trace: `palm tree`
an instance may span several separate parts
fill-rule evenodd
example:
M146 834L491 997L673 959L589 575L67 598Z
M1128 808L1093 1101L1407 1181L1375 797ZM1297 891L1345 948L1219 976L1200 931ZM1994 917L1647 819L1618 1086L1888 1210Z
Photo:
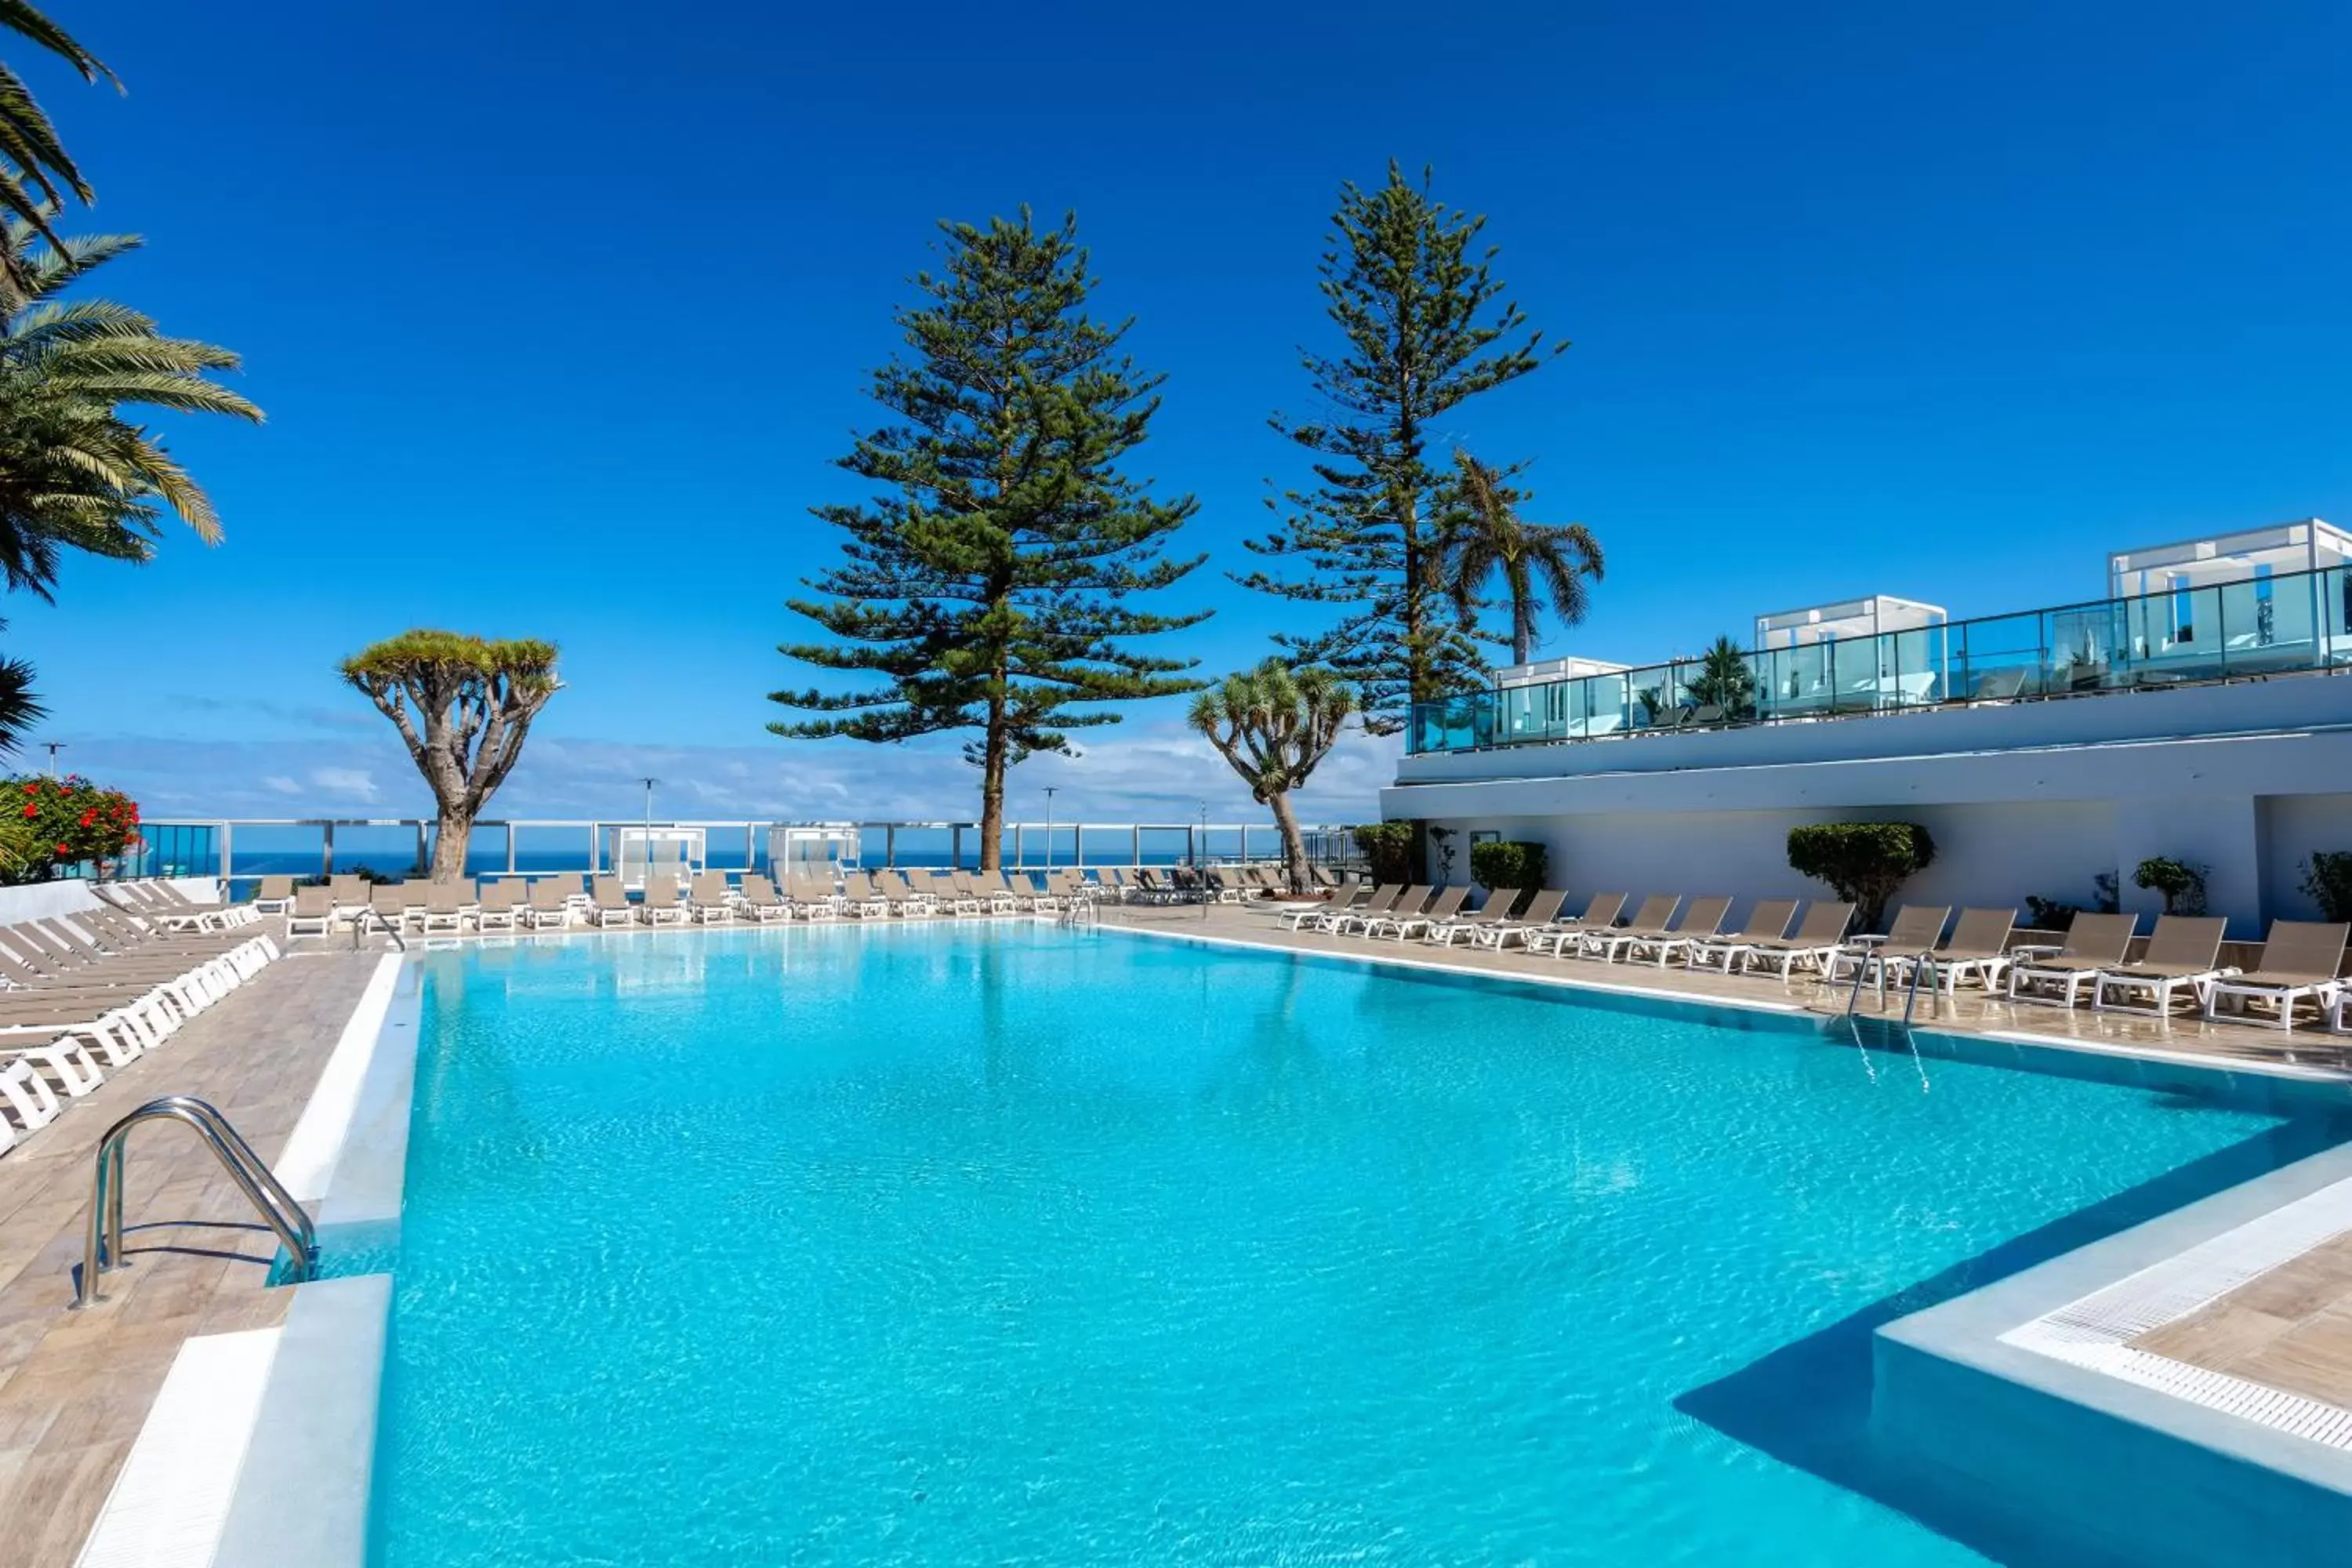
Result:
M1294 668L1281 658L1268 658L1253 670L1234 675L1195 697L1187 720L1250 785L1255 799L1271 809L1282 837L1287 884L1294 894L1306 891L1307 852L1303 837L1287 796L1306 780L1336 743L1345 721L1360 706L1354 690L1326 668Z
M1695 704L1718 706L1729 719L1752 717L1756 678L1745 654L1729 636L1722 636L1701 656L1698 672L1685 684Z
M95 195L58 140L55 129L23 81L5 63L0 63L0 211L53 243L58 238L47 226L68 190L86 205ZM41 11L22 0L0 0L0 26L67 61L88 81L107 80L121 85L111 71ZM12 310L27 290L16 267L21 251L14 251L0 266L0 279L18 296L5 302Z
M1585 579L1601 580L1605 570L1601 550L1591 532L1580 523L1552 525L1528 522L1516 510L1527 496L1507 484L1508 474L1457 450L1456 509L1439 558L1445 586L1466 625L1474 616L1489 579L1499 574L1507 598L1514 663L1528 663L1536 646L1538 619L1548 610L1563 628L1579 625L1590 611ZM1549 595L1549 607L1538 595L1538 589Z
M135 236L104 236L40 243L30 225L16 220L5 226L6 270L24 279L23 303L0 321L0 583L49 597L62 547L133 562L148 559L166 510L211 543L220 536L219 519L209 499L149 428L122 416L128 406L226 415L258 423L263 414L251 402L207 378L239 364L232 352L194 340L165 337L150 317L104 300L62 302L56 297L76 279L142 244Z

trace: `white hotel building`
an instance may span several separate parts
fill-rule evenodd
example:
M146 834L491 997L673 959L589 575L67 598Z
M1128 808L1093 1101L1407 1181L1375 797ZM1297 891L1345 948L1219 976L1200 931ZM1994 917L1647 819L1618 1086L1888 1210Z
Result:
M1578 890L1821 896L1785 859L1790 826L1828 821L1907 820L1927 826L1938 847L1935 865L1903 889L1904 900L2021 907L2028 894L2089 906L2102 875L2116 878L2123 909L2154 912L2162 901L2130 882L2140 860L2162 855L2206 867L2210 911L2230 917L2232 938L2257 939L2269 919L2311 914L2299 865L2314 851L2352 850L2352 536L2316 520L2113 554L2104 599L1955 623L1935 605L1885 596L1758 616L1745 692L1717 690L1695 659L1636 668L1572 658L1511 668L1491 690L1417 707L1383 815L1455 830L1455 880L1467 877L1467 843L1490 836L1547 844L1552 884Z

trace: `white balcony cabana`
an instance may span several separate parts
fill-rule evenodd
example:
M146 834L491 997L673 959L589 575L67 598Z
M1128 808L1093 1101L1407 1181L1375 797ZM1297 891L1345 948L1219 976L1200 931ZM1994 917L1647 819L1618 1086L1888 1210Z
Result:
M1892 595L1874 595L1758 616L1753 626L1759 679L1766 686L1775 710L1786 716L1816 708L1824 711L1915 704L1934 700L1944 670L1945 648L1941 630L1948 618L1943 607Z
M2327 633L2352 615L2352 603L2338 605L2333 595L2352 599L2340 569L2352 564L2352 535L2315 518L2273 526L2128 550L2108 556L2109 596L2123 607L2122 638L2131 658L2158 664L2176 661L2193 668L2220 656L2236 668L2274 658L2284 667L2339 659L2352 653L2346 637Z

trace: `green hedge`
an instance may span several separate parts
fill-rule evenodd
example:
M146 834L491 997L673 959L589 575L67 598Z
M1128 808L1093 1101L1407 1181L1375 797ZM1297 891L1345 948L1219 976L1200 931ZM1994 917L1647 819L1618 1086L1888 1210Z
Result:
M1496 840L1473 844L1470 854L1471 875L1475 882L1487 889L1507 888L1526 890L1545 887L1548 850L1542 843Z
M1789 864L1800 873L1829 884L1841 898L1857 904L1864 931L1882 931L1885 904L1904 880L1932 863L1936 848L1926 828L1910 823L1841 823L1793 827L1786 838Z
M1374 881L1391 885L1407 881L1414 826L1410 821L1389 821L1356 826L1352 830L1353 840L1367 857Z

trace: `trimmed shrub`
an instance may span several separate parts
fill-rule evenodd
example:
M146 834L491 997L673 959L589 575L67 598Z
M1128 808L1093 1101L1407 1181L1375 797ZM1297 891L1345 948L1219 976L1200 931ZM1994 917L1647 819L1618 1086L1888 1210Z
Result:
M1799 826L1790 830L1786 843L1790 866L1800 873L1828 884L1840 897L1857 904L1863 931L1882 931L1885 903L1906 879L1932 863L1936 849L1926 828L1910 823L1843 823Z
M2303 864L2304 877L2300 888L2318 905L2324 919L2332 922L2352 922L2352 851L2315 851Z
M1473 880L1488 889L1514 888L1525 890L1544 887L1548 855L1545 844L1532 842L1498 840L1475 843L1471 847L1470 865Z
M2145 859L2136 868L2133 879L2137 888L2159 892L2164 900L2164 913L2170 915L2202 915L2206 907L2206 887L2203 868L2177 859L2160 857Z
M1388 821L1357 826L1351 830L1355 845L1366 854L1373 879L1380 884L1406 882L1413 836L1413 825L1408 821Z

